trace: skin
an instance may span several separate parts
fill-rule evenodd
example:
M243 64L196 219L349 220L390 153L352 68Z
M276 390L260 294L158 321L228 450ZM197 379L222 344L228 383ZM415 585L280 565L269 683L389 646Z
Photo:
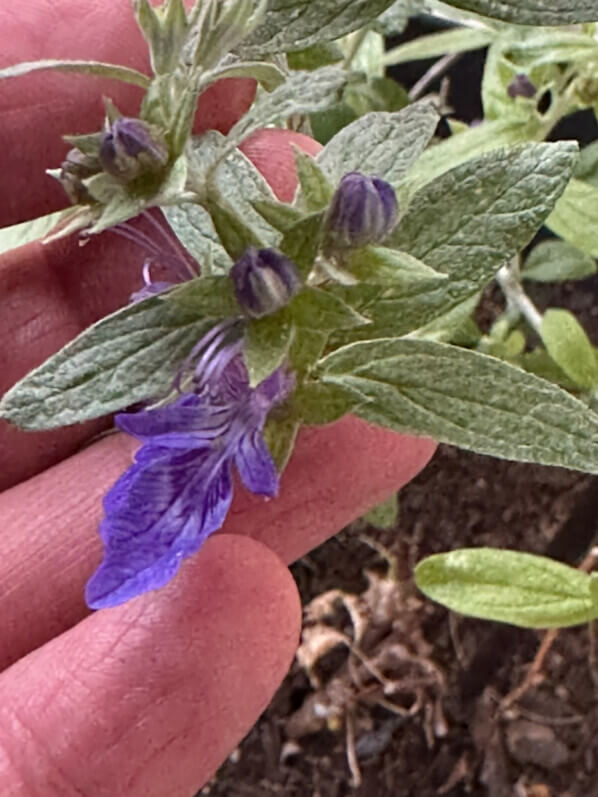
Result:
M238 489L227 523L163 590L137 598L124 606L90 615L82 600L83 586L102 556L97 532L103 494L130 463L135 444L122 434L87 443L108 422L99 421L56 432L26 433L0 425L0 622L0 791L3 797L64 797L90 795L97 797L187 797L206 781L249 729L269 701L292 660L300 632L301 612L297 592L286 566L412 478L434 454L433 442L396 435L349 417L324 429L303 429L277 499L269 502ZM99 317L122 305L140 281L141 252L108 232L81 249L75 239L45 247L35 243L0 257L0 359L0 392ZM109 94L126 113L135 114L139 90L77 76L44 73L0 84L0 171L4 178L0 225L11 224L60 207L65 199L42 170L59 163L65 150L59 134L99 129L102 118L101 94ZM0 11L0 66L39 58L76 57L121 62L145 71L144 44L134 26L128 0L24 0ZM317 144L303 136L269 129L254 136L242 147L283 199L291 200L295 185L291 141L314 154ZM225 131L250 103L255 87L248 81L233 81L211 90L200 102L197 129L213 125Z

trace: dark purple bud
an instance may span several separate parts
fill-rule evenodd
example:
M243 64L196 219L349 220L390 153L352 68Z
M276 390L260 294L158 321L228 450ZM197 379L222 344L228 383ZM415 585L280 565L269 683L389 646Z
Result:
M274 249L260 249L249 248L234 265L230 272L238 302L248 316L258 318L274 313L284 307L301 288L301 280L297 267L293 261Z
M65 191L73 203L90 201L91 197L86 187L82 181L87 178L95 174L101 170L101 166L97 158L89 156L77 149L71 149L67 154L65 159L61 165L60 177L60 181Z
M394 189L385 180L365 176L359 172L350 172L343 177L332 199L325 223L325 244L330 249L356 248L383 241L396 225L398 217L398 205Z
M507 94L512 99L519 97L530 99L534 97L536 93L536 88L527 75L520 73L515 76L507 88Z
M162 135L157 129L143 121L138 119L122 117L114 121L109 130L104 133L101 140L99 156L103 169L110 174L125 182L129 182L142 174L161 171L168 162L169 155L166 143Z

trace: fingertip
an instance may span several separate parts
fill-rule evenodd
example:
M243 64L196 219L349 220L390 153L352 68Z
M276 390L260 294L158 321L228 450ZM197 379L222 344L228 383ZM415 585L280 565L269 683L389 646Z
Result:
M279 200L285 202L292 201L297 183L293 145L301 149L310 155L315 156L322 148L318 142L308 136L297 132L275 128L268 128L257 131L246 139L239 147L263 175Z
M0 793L13 793L15 776L27 771L27 786L60 783L55 793L122 794L125 783L127 797L155 797L189 795L206 780L251 727L284 677L296 648L300 628L301 610L296 587L285 565L265 546L247 538L223 535L209 539L199 556L185 564L170 586L118 608L99 612L10 668L0 679L1 704L19 718L17 732L4 733L11 765L0 773ZM38 748L35 739L54 739L50 752Z

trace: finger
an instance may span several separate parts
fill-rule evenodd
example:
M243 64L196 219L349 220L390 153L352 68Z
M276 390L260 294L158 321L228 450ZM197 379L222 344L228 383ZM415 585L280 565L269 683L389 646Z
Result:
M3 592L0 619L0 669L79 621L88 612L83 601L83 587L102 557L97 529L101 516L101 497L131 463L135 445L132 439L117 433L93 445L51 469L0 495L0 516L4 519L0 542L0 584ZM410 480L428 461L436 446L429 440L400 436L348 416L333 425L317 429L304 428L300 433L293 457L282 479L280 496L270 501L245 494L239 484L224 531L255 538L274 550L287 564L300 556Z
M0 354L0 394L97 319L125 304L133 290L139 287L143 251L111 233L93 237L83 248L74 238L44 246L35 243L0 256L0 340L4 342ZM59 461L74 452L81 443L107 424L105 420L48 433L24 433L0 421L0 489L5 489ZM261 131L250 139L246 153L269 180L273 182L279 198L285 201L292 199L296 183L291 142L314 154L320 146L309 137L286 131ZM141 222L139 227L152 235L152 228Z
M85 795L119 797L190 797L245 735L270 700L288 668L298 640L301 612L296 588L286 568L274 554L257 542L224 534L207 542L201 557L183 566L178 579L159 593L140 598L122 607L97 613L9 669L0 678L0 793L9 796L42 794L46 797Z
M68 204L60 186L45 174L45 169L59 166L68 147L62 140L62 134L91 132L101 129L104 115L102 96L109 96L123 113L137 115L143 94L142 89L112 80L46 71L0 82L0 171L3 177L3 202L0 208L0 227L12 224L51 212ZM31 0L25 3L4 4L0 11L0 30L1 34L0 69L20 62L48 59L95 60L119 64L150 74L147 47L136 24L129 0L63 0L59 3L50 3L45 0ZM199 102L196 132L210 128L226 132L246 112L255 94L255 81L243 79L230 79L207 90Z

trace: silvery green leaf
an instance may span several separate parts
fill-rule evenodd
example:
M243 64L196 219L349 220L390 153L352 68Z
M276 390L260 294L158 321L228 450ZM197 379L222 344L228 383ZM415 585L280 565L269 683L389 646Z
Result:
M428 184L416 194L391 238L389 245L405 251L436 270L449 275L448 285L422 291L417 289L408 296L387 297L376 302L373 329L387 335L401 335L424 325L476 294L493 275L502 263L516 254L530 239L543 222L565 188L577 154L576 145L567 141L554 144L528 144L494 152L464 163Z
M598 141L595 141L581 149L579 158L574 171L574 177L598 188Z
M159 7L153 7L148 0L134 0L134 8L137 21L149 46L152 68L156 74L164 74L174 71L178 64L182 48L186 40L189 27L185 7L182 0L168 0Z
M282 312L249 321L246 328L243 355L249 375L251 387L257 385L271 374L285 359L289 351L294 333L293 325L287 313Z
M343 93L343 102L353 110L355 115L354 119L372 112L397 112L409 105L409 96L406 90L396 81L389 77L378 77L357 79L357 75L346 88ZM335 134L340 131L336 129Z
M598 416L583 403L558 387L496 358L442 343L413 339L387 339L354 343L337 350L323 359L320 364L323 380L358 390L370 400L356 411L365 420L399 431L425 436L480 453L513 460L566 467L598 474Z
M150 83L150 78L142 73L127 67L114 64L90 61L45 59L38 61L21 63L0 69L0 80L8 78L19 77L37 71L50 70L71 73L96 76L128 83L147 89Z
M553 232L577 248L594 257L598 257L598 188L588 183L574 178L570 180L569 184L550 215L546 221L546 226Z
M322 332L330 332L342 329L349 329L369 323L369 320L357 312L338 297L322 289L313 287L306 287L298 295L290 305L289 309L296 326Z
M358 392L339 385L327 384L317 381L306 381L299 385L293 394L291 401L292 412L303 423L309 425L325 425L333 422L353 411L366 400L364 396Z
M523 25L540 25L546 26L567 25L575 23L592 22L598 20L598 0L581 0L574 2L570 0L445 0L447 4L456 8L512 23Z
M181 243L197 261L202 269L206 264L213 273L227 273L232 265L232 261L221 241L215 228L209 212L199 204L188 202L161 208L168 222Z
M360 281L372 284L383 285L394 288L397 293L416 283L438 284L447 279L447 275L434 269L407 253L399 250L378 246L368 246L351 253L346 264L347 270Z
M385 73L384 63L385 49L384 37L378 32L370 29L365 32L360 30L350 34L342 41L348 55L346 65L356 72L360 72L369 77L383 77Z
M572 313L567 310L558 308L551 308L546 311L543 316L540 330L541 338L550 356L569 378L580 387L587 390L595 388L598 383L598 362L595 351L583 328Z
M330 66L315 70L293 72L284 84L269 93L264 92L259 96L250 109L233 127L227 137L228 148L237 146L256 129L285 119L294 114L305 114L324 109L336 100L339 91L347 80L348 74L338 67Z
M225 78L254 78L267 91L271 91L284 83L286 78L284 72L274 64L262 61L246 61L236 60L229 63L223 63L203 75L200 86L202 90L212 83Z
M283 203L276 200L258 199L251 202L252 206L267 223L275 229L283 233L287 232L303 218L302 213L298 210L287 203Z
M412 334L416 337L441 342L448 342L468 347L476 346L481 336L481 331L472 317L480 300L481 293L474 293L470 297L455 305L449 310L418 329Z
M357 170L367 175L378 175L393 184L399 183L410 167L422 152L435 130L439 117L431 103L414 103L397 113L375 112L360 118L340 131L317 156L317 162L333 181L337 182L346 173Z
M228 278L201 279L178 288L179 298L186 289L195 292L195 306L201 307L201 313L164 297L156 297L126 307L103 319L89 328L21 380L7 392L0 403L0 417L26 429L49 429L71 424L104 415L155 395L169 388L178 366L204 332L219 317L223 304L220 287L228 297ZM198 295L201 291L204 295L200 303Z
M578 392L579 388L577 384L570 379L559 367L544 348L538 347L531 351L523 353L517 360L517 364L527 371L540 377L554 383L571 392Z
M425 595L453 610L465 615L508 623L526 628L547 628L564 627L588 622L598 616L598 604L595 580L591 575L552 559L521 552L488 548L471 548L434 555L422 560L415 569L415 582Z
M313 45L303 50L290 52L287 57L289 69L298 70L312 70L324 66L336 64L344 59L344 53L340 46L335 42L322 42Z
M264 430L264 438L277 469L280 475L284 471L292 453L300 424L295 418L289 417L278 417L271 412L266 423Z
M467 130L442 141L427 149L417 160L398 191L399 203L406 204L418 190L444 173L468 161L500 148L535 139L540 130L540 125L507 118L499 121L484 122Z
M402 44L386 52L384 59L386 66L395 65L419 59L437 58L445 54L469 51L485 47L491 42L496 35L496 31L490 28L479 28L459 27L453 29L423 36Z
M410 17L420 13L424 5L424 0L395 0L395 2L385 11L380 15L374 24L374 29L378 30L387 36L402 33L406 27Z
M294 204L304 208L307 212L313 212L325 209L331 201L333 193L333 187L315 159L297 147L293 147L298 183Z
M296 223L286 231L279 247L297 266L302 277L306 279L311 271L319 249L323 217L323 212L310 214Z
M72 213L72 208L68 208L31 220L0 229L0 254L19 247L36 240L41 240L57 226L62 221L68 218Z
M239 259L248 248L253 247L258 249L263 248L264 244L250 227L235 213L223 205L213 202L207 202L206 207L210 214L212 222L223 247L233 262Z
M525 30L523 35L518 31L516 36L512 37L507 49L509 59L515 63L529 69L535 66L557 63L577 62L595 59L598 55L598 44L591 35L572 31L543 29L532 29Z
M583 279L596 273L596 263L593 257L583 252L575 246L560 240L548 240L540 243L534 247L525 262L522 272L522 278L534 281L546 282Z
M322 357L329 336L328 332L320 330L307 329L303 327L299 329L299 334L294 336L289 353L289 359L293 370L298 374L304 375L310 372L315 364Z
M251 36L243 42L241 50L243 54L260 55L284 51L302 50L316 43L335 40L370 23L380 14L392 5L393 0L323 0L307 3L303 0L270 0L264 19Z

